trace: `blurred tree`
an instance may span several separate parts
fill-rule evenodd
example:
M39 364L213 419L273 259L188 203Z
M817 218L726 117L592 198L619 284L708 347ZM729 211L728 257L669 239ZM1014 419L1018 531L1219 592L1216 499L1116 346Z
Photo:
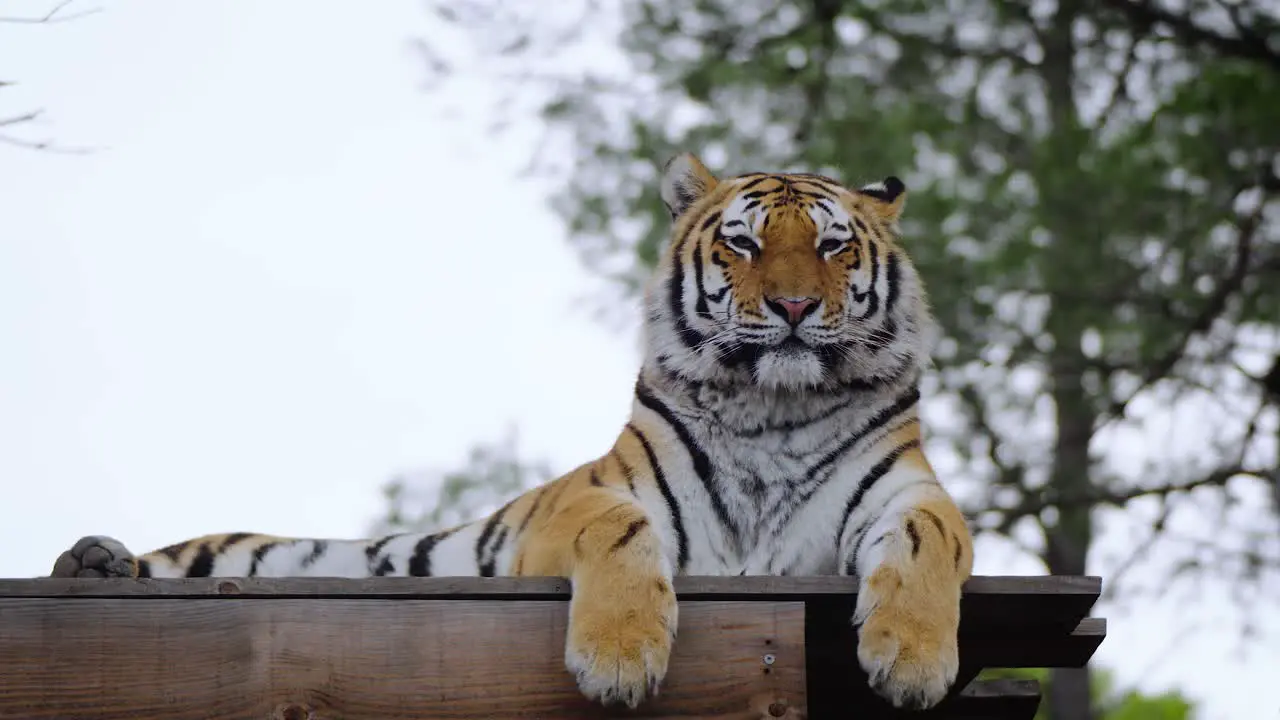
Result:
M1177 692L1168 692L1157 695L1144 695L1133 690L1121 691L1115 688L1111 674L1106 671L1094 671L1091 685L1095 713L1099 720L1191 720L1195 709L1193 704ZM1052 682L1047 671L1043 669L1003 669L984 671L982 679L1022 679L1039 681L1043 693ZM1049 720L1051 715L1043 703L1033 720Z
M433 532L485 516L519 493L552 478L552 472L545 463L522 460L518 451L515 431L511 430L501 441L479 444L472 448L464 465L460 468L445 472L427 471L406 473L392 479L384 488L387 504L386 515L375 523L371 533L378 535L412 531Z
M926 392L930 453L979 528L1006 536L1057 574L1106 573L1108 597L1142 590L1132 567L1161 570L1154 592L1167 593L1168 577L1197 570L1256 581L1280 565L1274 521L1256 510L1270 482L1279 485L1280 393L1268 392L1268 370L1280 353L1280 175L1280 9L1268 0L944 0L718 0L561 3L554 10L479 0L434 3L441 21L471 33L483 61L454 76L474 84L477 74L494 70L515 94L538 103L549 132L532 168L566 181L554 200L586 262L633 293L653 263L668 222L656 188L660 163L679 150L693 149L715 170L806 169L858 182L899 175L910 189L904 239L924 275L945 333ZM1088 671L1064 670L1053 672L1048 705L1055 720L1092 718ZM1126 555L1090 554L1101 531L1112 531ZM433 56L432 68L446 75L455 64Z

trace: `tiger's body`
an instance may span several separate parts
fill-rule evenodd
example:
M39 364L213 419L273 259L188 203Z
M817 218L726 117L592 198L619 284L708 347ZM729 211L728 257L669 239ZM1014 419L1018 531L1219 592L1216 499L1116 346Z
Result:
M960 587L972 570L972 545L964 520L923 456L917 412L918 381L933 329L920 281L896 239L904 192L897 179L854 191L814 175L753 174L717 180L694 157L684 154L667 165L662 194L674 217L673 235L646 291L645 352L629 421L607 454L514 499L487 518L435 534L403 534L367 540L290 539L244 533L197 538L135 558L119 542L100 536L85 537L55 563L55 576L438 576L553 575L573 581L566 663L587 697L634 706L655 692L664 675L678 623L671 578L676 575L855 575L861 582L854 622L860 626L857 654L877 690L898 706L929 707L941 700L956 677Z

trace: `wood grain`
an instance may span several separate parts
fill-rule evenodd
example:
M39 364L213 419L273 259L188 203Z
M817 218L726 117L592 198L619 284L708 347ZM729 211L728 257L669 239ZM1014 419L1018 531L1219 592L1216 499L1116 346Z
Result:
M226 595L286 597L339 596L480 599L569 599L570 585L566 579L553 577L441 577L423 578L379 577L355 579L323 578L68 579L64 578L0 579L0 597L221 596ZM673 583L682 599L715 600L750 600L758 596L766 602L857 594L857 580L845 576L680 576ZM989 598L1062 597L1077 599L1095 599L1101 591L1101 579L1093 576L974 576L964 585L964 595Z
M225 598L78 598L0 597L0 718L79 720L423 720L428 718L527 717L582 718L613 717L802 718L805 711L804 607L798 602L681 601L680 632L671 667L659 697L634 712L605 710L583 700L562 663L568 604L558 601L371 599L353 597L232 600Z

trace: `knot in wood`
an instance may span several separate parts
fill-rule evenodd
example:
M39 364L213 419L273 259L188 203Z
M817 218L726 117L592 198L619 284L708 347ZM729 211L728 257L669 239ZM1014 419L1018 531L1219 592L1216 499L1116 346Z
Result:
M777 701L769 704L768 711L769 715L773 717L782 717L786 715L788 708L786 703L781 701Z
M217 591L220 594L239 594L241 591L239 584L233 581L223 581L218 584Z
M278 706L275 715L275 720L311 720L312 715L309 707L295 703Z

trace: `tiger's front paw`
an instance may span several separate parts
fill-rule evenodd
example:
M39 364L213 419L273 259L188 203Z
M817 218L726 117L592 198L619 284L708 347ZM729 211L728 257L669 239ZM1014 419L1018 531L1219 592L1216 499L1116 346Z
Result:
M599 701L606 706L621 702L634 709L647 697L655 696L666 672L677 626L677 602L669 581L658 578L650 582L647 589L628 583L602 586L587 584L575 589L570 608L569 629L566 647L566 666L576 675L579 688L588 699Z
M860 591L855 623L860 620L858 657L873 689L897 708L926 709L938 704L945 697L956 678L959 666L957 637L959 623L958 590L953 593L954 599L945 599L948 593L940 589L929 592L922 587L915 589L904 586L892 570L880 569Z
M62 553L56 561L51 576L58 578L79 578L138 577L138 561L121 542L107 536L86 536L77 541L69 550Z

